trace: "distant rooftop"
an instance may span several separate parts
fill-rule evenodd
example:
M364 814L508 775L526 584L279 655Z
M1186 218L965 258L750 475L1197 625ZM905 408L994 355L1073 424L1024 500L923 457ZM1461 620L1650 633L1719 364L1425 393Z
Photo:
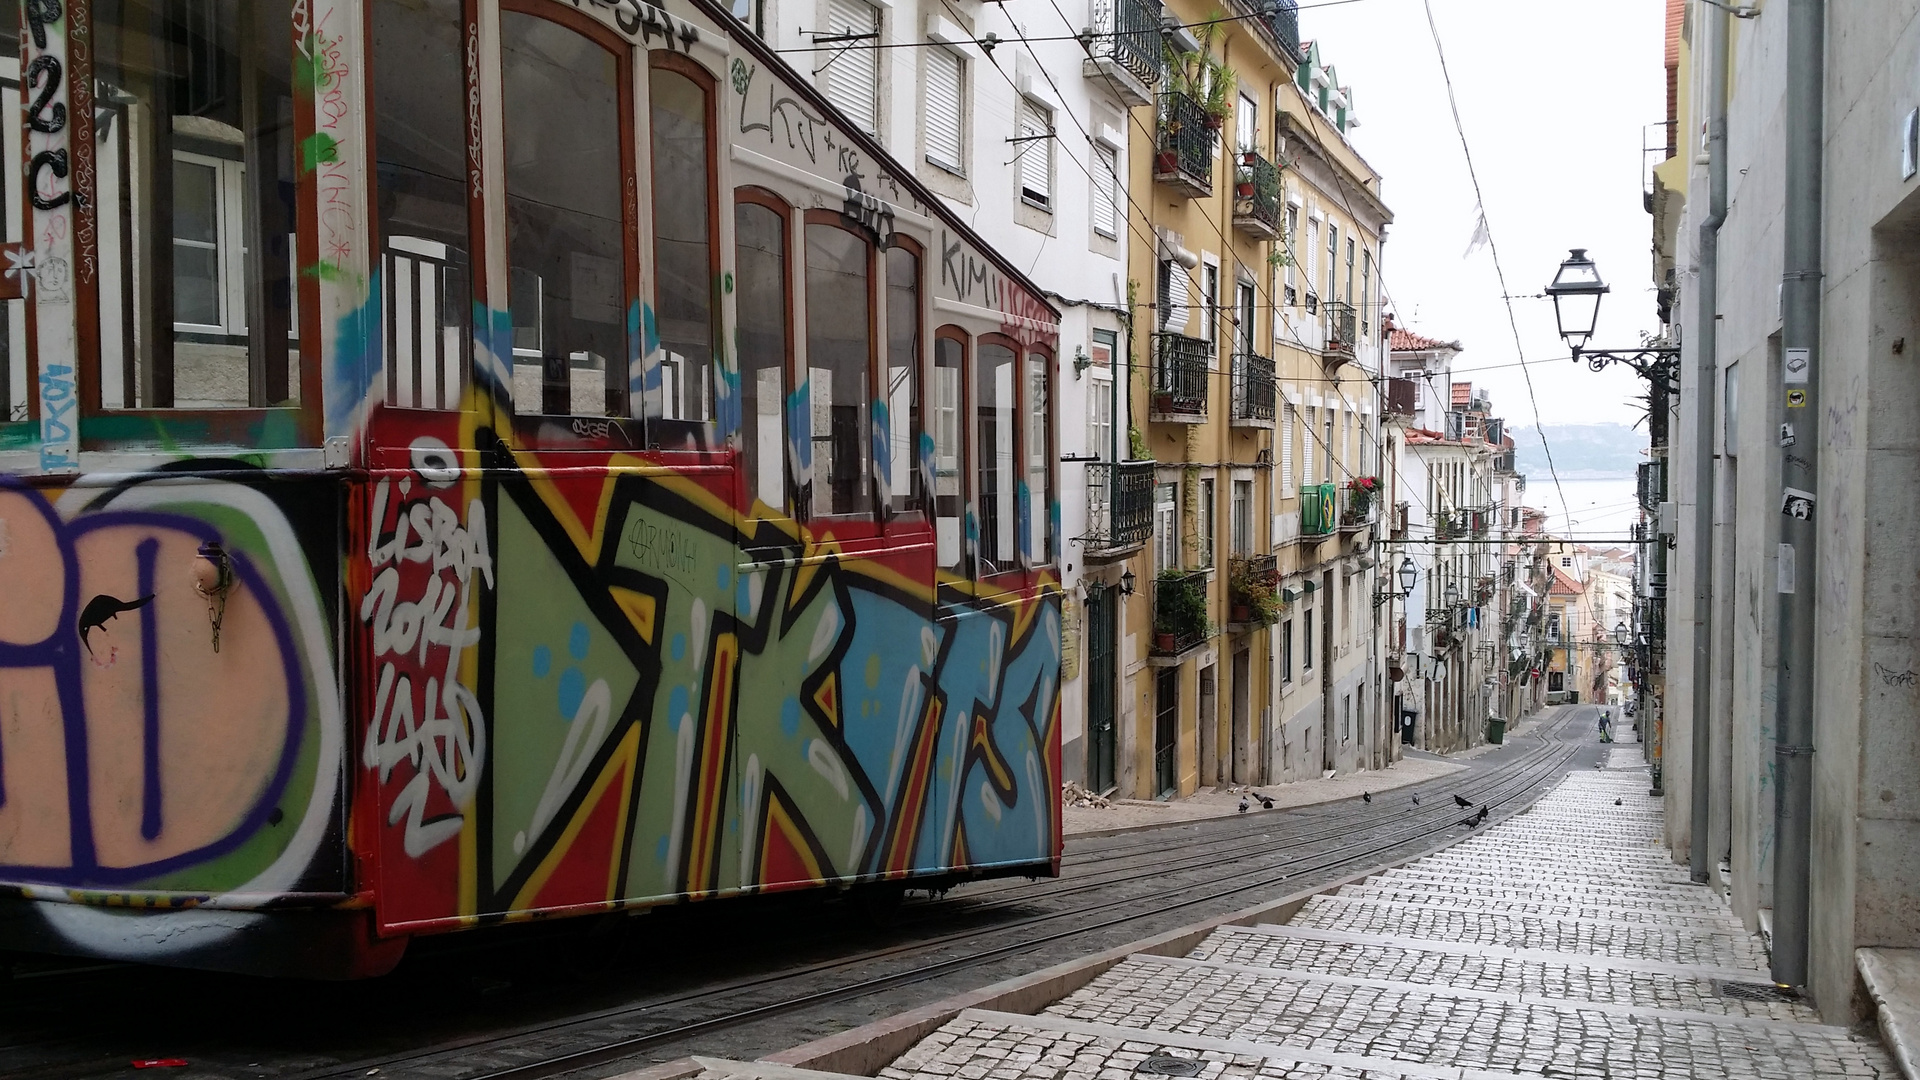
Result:
M1426 337L1408 330L1396 327L1390 334L1390 349L1395 352L1416 352L1449 349L1457 352L1462 350L1461 344L1457 341L1450 342Z

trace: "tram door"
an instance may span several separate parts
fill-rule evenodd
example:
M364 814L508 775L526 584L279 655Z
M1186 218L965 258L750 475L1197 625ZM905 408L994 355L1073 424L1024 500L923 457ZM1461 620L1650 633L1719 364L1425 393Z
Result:
M1104 588L1091 593L1086 606L1087 636L1087 786L1092 792L1103 793L1115 787L1117 671L1117 609L1115 590Z

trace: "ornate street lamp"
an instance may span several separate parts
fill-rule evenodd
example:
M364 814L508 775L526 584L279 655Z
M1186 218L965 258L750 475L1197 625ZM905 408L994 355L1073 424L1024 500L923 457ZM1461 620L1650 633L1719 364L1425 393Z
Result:
M1404 601L1409 597L1417 582L1418 570L1413 560L1409 556L1404 558L1397 571L1398 591L1390 586L1376 591L1373 601L1376 608L1381 604L1394 599Z
M1593 371L1601 371L1610 363L1624 363L1642 377L1659 383L1671 393L1678 393L1679 346L1650 344L1630 349L1587 349L1587 343L1595 332L1600 301L1610 290L1584 249L1573 249L1544 293L1554 301L1558 332L1568 346L1576 363L1585 360Z

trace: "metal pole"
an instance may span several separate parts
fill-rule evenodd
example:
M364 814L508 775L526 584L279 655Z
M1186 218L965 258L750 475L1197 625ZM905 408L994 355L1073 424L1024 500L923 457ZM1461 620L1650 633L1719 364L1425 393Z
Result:
M1692 749L1693 754L1689 854L1690 878L1696 883L1707 883L1710 872L1710 777L1712 697L1711 598L1714 563L1715 458L1713 454L1718 323L1718 234L1727 214L1728 183L1727 140L1727 82L1729 59L1729 15L1718 9L1703 9L1709 41L1708 96L1709 214L1699 227L1699 301L1696 333L1695 424L1694 527Z
M1776 983L1804 987L1808 971L1810 834L1815 654L1816 529L1814 519L1818 456L1817 404L1822 282L1824 0L1789 0L1787 47L1784 267L1782 298L1783 406L1779 413L1783 487L1778 576L1780 619L1776 740L1776 840L1772 972Z

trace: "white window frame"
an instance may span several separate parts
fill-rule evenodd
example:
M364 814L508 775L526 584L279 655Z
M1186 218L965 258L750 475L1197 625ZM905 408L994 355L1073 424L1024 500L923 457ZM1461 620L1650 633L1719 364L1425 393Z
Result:
M1197 564L1199 568L1212 569L1215 565L1215 554L1217 547L1217 494L1215 481L1211 476L1199 480L1198 516L1198 551Z
M1056 139L1052 137L1054 110L1050 105L1021 94L1017 102L1016 135L1025 140L1019 144L1019 153L1015 159L1021 164L1015 175L1020 201L1026 205L1050 213L1054 210L1054 147ZM1035 166L1034 153L1041 154L1038 165L1046 187L1036 198L1026 181Z
M211 168L215 171L215 197L216 239L214 244L220 313L218 324L174 321L174 331L229 336L244 336L247 332L246 274L244 162L177 150L172 156L176 162ZM169 241L176 246L184 242L178 237L170 236ZM187 245L199 247L200 241L184 241Z
M923 70L922 87L922 131L927 134L924 159L935 167L962 177L966 176L968 120L967 113L967 58L957 51L935 41L924 47L924 55L928 61ZM954 105L953 128L955 147L955 160L947 161L936 155L930 134L933 128L929 118L933 105L932 89L935 69L933 64L951 60L954 84L953 99Z
M1095 167L1092 171L1093 199L1091 206L1094 232L1110 239L1117 239L1124 200L1120 178L1119 155L1117 149L1097 140L1093 145ZM1101 201L1103 194L1107 204L1103 207ZM1101 220L1103 213L1106 221Z
M1097 365L1088 371L1087 408L1087 452L1102 461L1108 461L1113 445L1112 389L1113 383L1110 369L1103 371Z
M885 41L885 15L882 7L864 0L821 0L819 19L823 28L814 36L835 36L843 34L871 32L880 35L870 44L877 45ZM834 67L842 60L857 53L865 54L863 62L872 63L872 77L870 86L872 130L867 133L877 137L883 127L882 98L880 91L883 50L875 48L859 48L862 42L851 42L852 48L845 48L840 52L827 54L835 59L824 63L818 76L818 87L823 96L846 112L846 107L832 91ZM858 5L870 10L872 18L872 29L843 25L832 18L832 9L839 4ZM859 127L858 117L851 117Z
M1179 524L1179 494L1177 481L1156 482L1154 496L1155 572L1181 568Z
M1291 401L1282 404L1280 441L1281 447L1281 478L1282 498L1293 498L1296 494L1295 465L1296 461L1295 446L1296 407Z

